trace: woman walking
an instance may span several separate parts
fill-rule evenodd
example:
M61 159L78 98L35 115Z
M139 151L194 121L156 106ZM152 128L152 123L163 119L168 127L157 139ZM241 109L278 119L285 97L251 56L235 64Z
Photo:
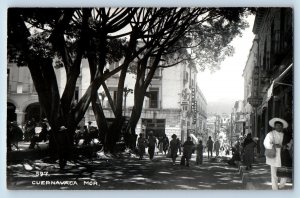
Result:
M138 151L139 155L139 159L143 159L143 155L145 154L145 150L147 143L146 139L144 137L143 133L140 133L139 136L137 143Z
M248 133L246 138L245 139L243 145L244 157L243 161L244 159L244 163L246 166L246 170L248 170L252 168L252 165L254 161L254 149L256 145L257 144L253 141L251 133Z
M174 134L170 137L172 137L172 140L170 142L171 158L172 158L173 165L175 165L176 160L178 151L180 148L180 144L177 140L177 136Z
M148 146L148 152L150 160L153 160L155 149L155 148L157 145L157 140L155 136L153 135L153 131L150 131L149 133L148 142L147 140Z
M202 140L199 139L198 142L199 142L196 148L197 155L196 160L196 165L199 165L203 163L203 147Z

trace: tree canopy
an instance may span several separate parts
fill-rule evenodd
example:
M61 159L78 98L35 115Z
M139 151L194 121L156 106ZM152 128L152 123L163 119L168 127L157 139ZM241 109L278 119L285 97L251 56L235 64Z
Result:
M220 62L233 53L233 49L230 43L234 37L242 34L241 32L247 25L244 17L256 9L250 8L9 8L8 13L8 57L10 61L16 62L20 66L28 66L39 97L40 103L52 128L56 130L62 125L67 126L72 132L82 119L91 102L99 128L104 134L104 140L109 145L113 145L118 139L120 135L122 115L123 93L126 74L130 71L136 73L137 78L134 92L135 100L130 122L132 133L141 114L144 96L157 68L162 67L170 67L180 63L189 64L201 70L208 68L213 70L218 68ZM83 58L88 59L91 83L79 101L75 105L73 98L77 81L81 71L80 66ZM97 92L101 85L104 89L106 94L110 100L111 107L115 116L114 123L109 130ZM117 101L115 105L111 100L111 96L104 81L120 71L118 84ZM61 67L65 68L67 81L61 97L60 97L54 69ZM114 62L120 62L119 66L110 71L105 66Z

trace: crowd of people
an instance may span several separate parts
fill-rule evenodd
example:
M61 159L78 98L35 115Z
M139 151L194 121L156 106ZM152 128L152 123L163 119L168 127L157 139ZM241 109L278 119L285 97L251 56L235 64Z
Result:
M21 127L16 121L11 122L7 122L7 150L10 151L15 148L15 149L19 150L18 143L21 141L30 142L28 149L33 149L41 142L46 142L50 139L51 129L46 119L42 119L40 122L36 122L34 118L29 120ZM88 125L84 125L83 127L79 126L76 128L73 139L74 139L74 144L77 145L79 144L80 140L82 140L81 145L87 145L99 138L99 133L97 128L91 125L92 122L88 122Z
M156 153L157 154L160 153L171 159L173 165L177 164L176 163L176 158L181 154L180 165L186 166L190 166L190 160L194 152L196 155L196 165L199 165L203 163L203 154L206 148L208 153L208 158L212 158L214 153L215 157L219 157L221 152L229 156L229 149L225 144L221 146L220 140L213 141L210 135L209 138L204 146L201 138L192 141L192 137L188 136L186 141L182 144L180 140L175 133L171 136L171 140L164 134L163 136L156 138L154 135L153 131L149 131L146 138L146 133L140 133L137 142L137 152L139 156L139 159L143 159L145 155L147 150L150 161L151 159L152 161Z
M189 135L186 140L182 145L180 140L175 133L171 136L171 140L164 134L163 136L156 138L152 130L148 132L147 137L145 133L140 133L137 142L137 146L136 150L139 156L142 160L147 150L150 161L154 159L155 154L160 153L171 159L172 164L176 166L176 160L179 155L181 155L180 165L185 166L190 166L190 161L193 153L196 152L196 165L199 165L203 163L203 154L206 148L208 155L208 159L213 158L213 153L215 153L215 157L219 157L222 154L229 155L230 149L232 153L232 157L228 162L229 165L237 165L236 162L241 162L246 166L246 170L251 170L254 162L254 154L258 138L253 138L251 133L246 134L244 137L239 137L232 147L225 144L222 145L218 139L214 140L209 136L205 146L201 139L193 140ZM263 143L266 151L274 150L275 155L271 156L266 153L266 164L270 165L271 173L272 189L275 190L284 186L287 180L284 176L280 178L280 183L278 186L278 179L277 172L280 167L292 167L293 149L293 142L292 135L285 130L288 126L288 124L285 120L278 118L274 118L269 121L269 125L274 129L265 136ZM34 149L39 142L48 141L51 136L51 130L45 119L38 123L33 119L26 122L25 126L22 129L17 122L7 122L7 150L11 151L14 146L18 149L18 142L22 141L26 141L30 142L29 149ZM99 134L97 128L92 126L90 121L87 126L77 127L77 128L74 134L74 144L78 145L81 139L83 140L82 145L90 144L95 138L99 138ZM63 131L68 130L63 126L58 130ZM36 130L38 126L40 130ZM63 162L65 160L59 160ZM61 145L64 146L63 142ZM61 148L63 150L67 149Z

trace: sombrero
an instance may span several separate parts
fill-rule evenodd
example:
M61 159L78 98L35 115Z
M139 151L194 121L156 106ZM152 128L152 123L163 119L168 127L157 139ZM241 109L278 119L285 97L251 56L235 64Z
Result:
M287 128L288 127L288 123L284 120L280 118L273 118L269 121L269 125L274 128L275 122L279 122L282 123L283 127L283 128Z
M59 130L62 131L62 130L66 130L67 128L65 126L61 126Z

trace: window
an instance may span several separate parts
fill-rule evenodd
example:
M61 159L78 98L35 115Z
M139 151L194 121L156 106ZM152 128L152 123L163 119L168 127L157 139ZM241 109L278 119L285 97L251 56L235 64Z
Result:
M149 94L150 92L149 103L149 108L158 108L158 101L159 103L158 99L159 89L157 88L150 88Z

